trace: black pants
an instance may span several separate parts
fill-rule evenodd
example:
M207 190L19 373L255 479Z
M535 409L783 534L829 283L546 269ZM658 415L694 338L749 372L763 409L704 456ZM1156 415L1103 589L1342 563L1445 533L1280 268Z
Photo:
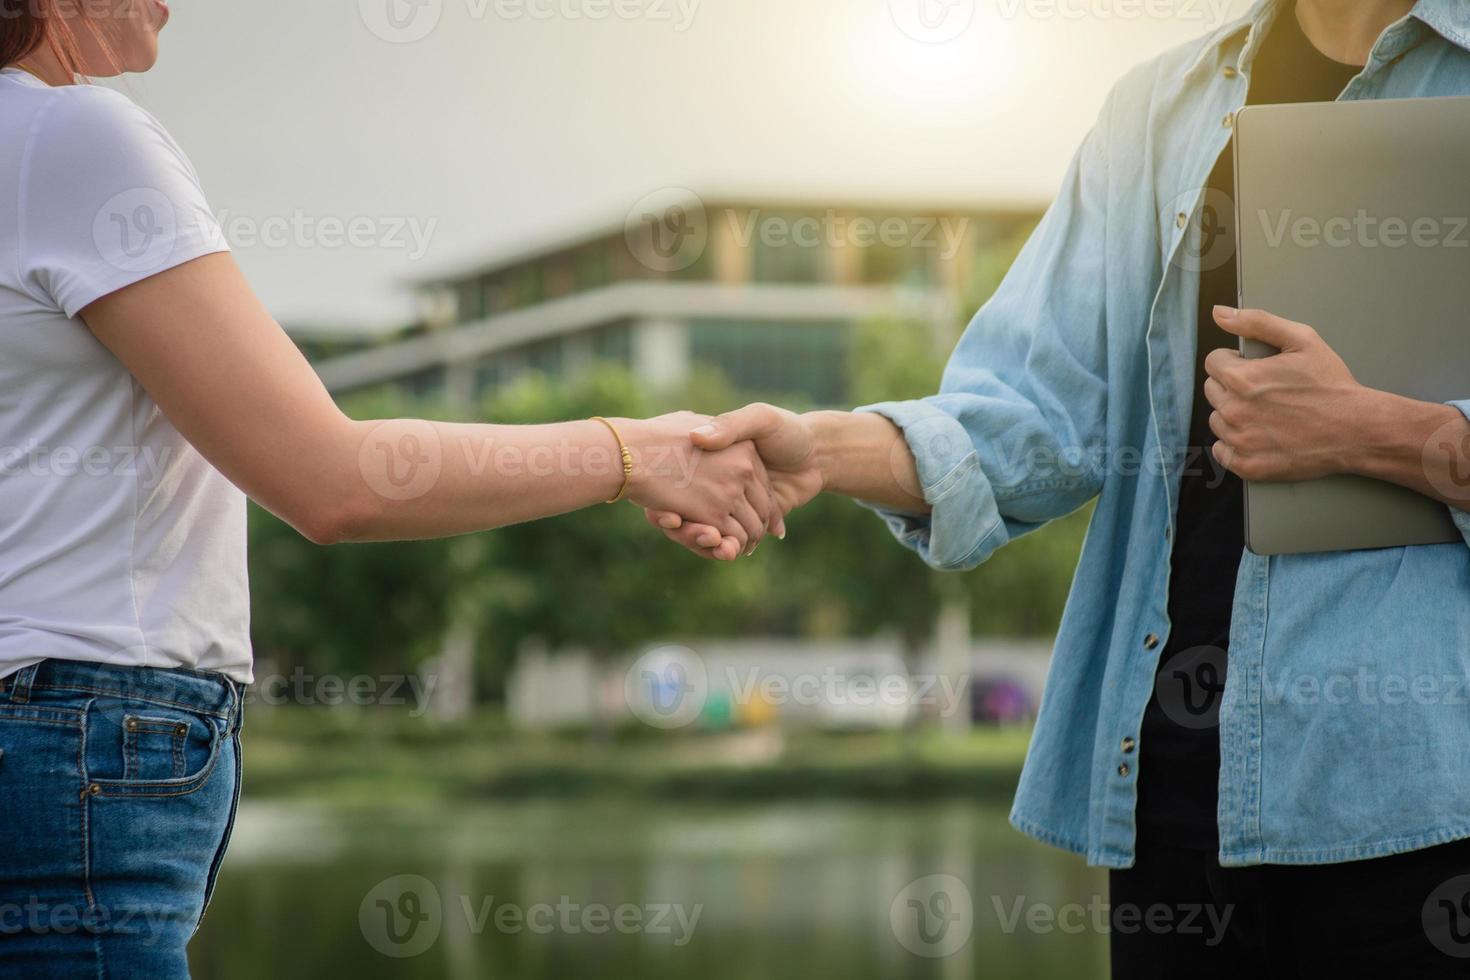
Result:
M1140 843L1135 867L1110 873L1111 959L1114 980L1280 978L1371 978L1375 980L1470 977L1470 840L1388 857L1330 865L1221 868L1214 853Z

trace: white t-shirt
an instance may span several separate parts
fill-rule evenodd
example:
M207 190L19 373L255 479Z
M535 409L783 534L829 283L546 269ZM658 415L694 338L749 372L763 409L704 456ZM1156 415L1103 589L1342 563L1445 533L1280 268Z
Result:
M189 160L156 120L120 93L92 86L50 87L16 68L0 71L0 678L45 658L168 668L184 666L219 671L243 683L251 680L244 496L187 443L121 363L75 318L81 309L102 296L203 255L228 250Z

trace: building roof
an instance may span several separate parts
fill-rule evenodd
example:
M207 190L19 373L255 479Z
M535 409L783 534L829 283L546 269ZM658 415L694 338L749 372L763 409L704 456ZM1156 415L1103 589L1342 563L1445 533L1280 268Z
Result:
M814 197L731 195L699 195L688 191L686 204L702 204L706 210L742 209L755 208L783 211L822 212L829 210L874 214L908 214L919 215L962 214L1022 219L1036 216L1045 209L1045 202L1014 202L1004 203L923 201L919 199L820 200ZM625 234L627 214L621 217L606 215L577 229L554 233L511 247L501 247L484 258L448 263L437 272L405 280L405 284L421 289L451 284L473 277L494 274Z

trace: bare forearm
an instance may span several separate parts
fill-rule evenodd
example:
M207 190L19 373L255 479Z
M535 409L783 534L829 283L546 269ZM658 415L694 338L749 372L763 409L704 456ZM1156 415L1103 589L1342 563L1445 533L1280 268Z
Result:
M806 417L813 433L825 491L852 497L903 513L928 514L931 509L924 499L913 455L900 429L890 420L880 414L823 411L809 413Z
M440 537L488 529L570 512L614 497L622 486L623 473L618 444L607 427L596 420L532 426L509 426L395 420L352 423L351 434L340 447L336 479L341 492L321 507L325 515L312 537L325 540L375 541ZM636 430L632 422L624 424L629 435Z
M1470 508L1470 421L1454 406L1420 401L1366 388L1356 411L1342 422L1355 430L1355 450L1345 462L1347 471L1398 484L1457 508Z

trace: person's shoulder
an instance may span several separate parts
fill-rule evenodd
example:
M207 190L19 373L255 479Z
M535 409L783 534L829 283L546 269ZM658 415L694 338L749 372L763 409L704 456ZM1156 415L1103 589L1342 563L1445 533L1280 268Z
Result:
M1237 21L1207 31L1196 37L1173 46L1135 65L1124 77L1124 83L1143 89L1156 90L1183 81L1213 52L1221 48L1229 37L1245 29L1245 22Z
M183 170L192 173L180 147L154 116L124 94L97 85L80 85L55 88L50 102L31 129L33 173L66 163L64 169L72 173L91 173L100 179L106 170L140 179L147 175Z
M90 134L98 138L121 136L154 131L158 128L157 120L124 94L98 85L80 84L57 87L51 90L44 126L51 133L63 132L81 135Z
M1208 30L1197 37L1169 48L1136 64L1114 83L1107 96L1103 113L1112 138L1134 142L1182 98L1187 98L1202 66L1212 60L1212 54L1234 33L1245 29L1245 21L1237 21Z

